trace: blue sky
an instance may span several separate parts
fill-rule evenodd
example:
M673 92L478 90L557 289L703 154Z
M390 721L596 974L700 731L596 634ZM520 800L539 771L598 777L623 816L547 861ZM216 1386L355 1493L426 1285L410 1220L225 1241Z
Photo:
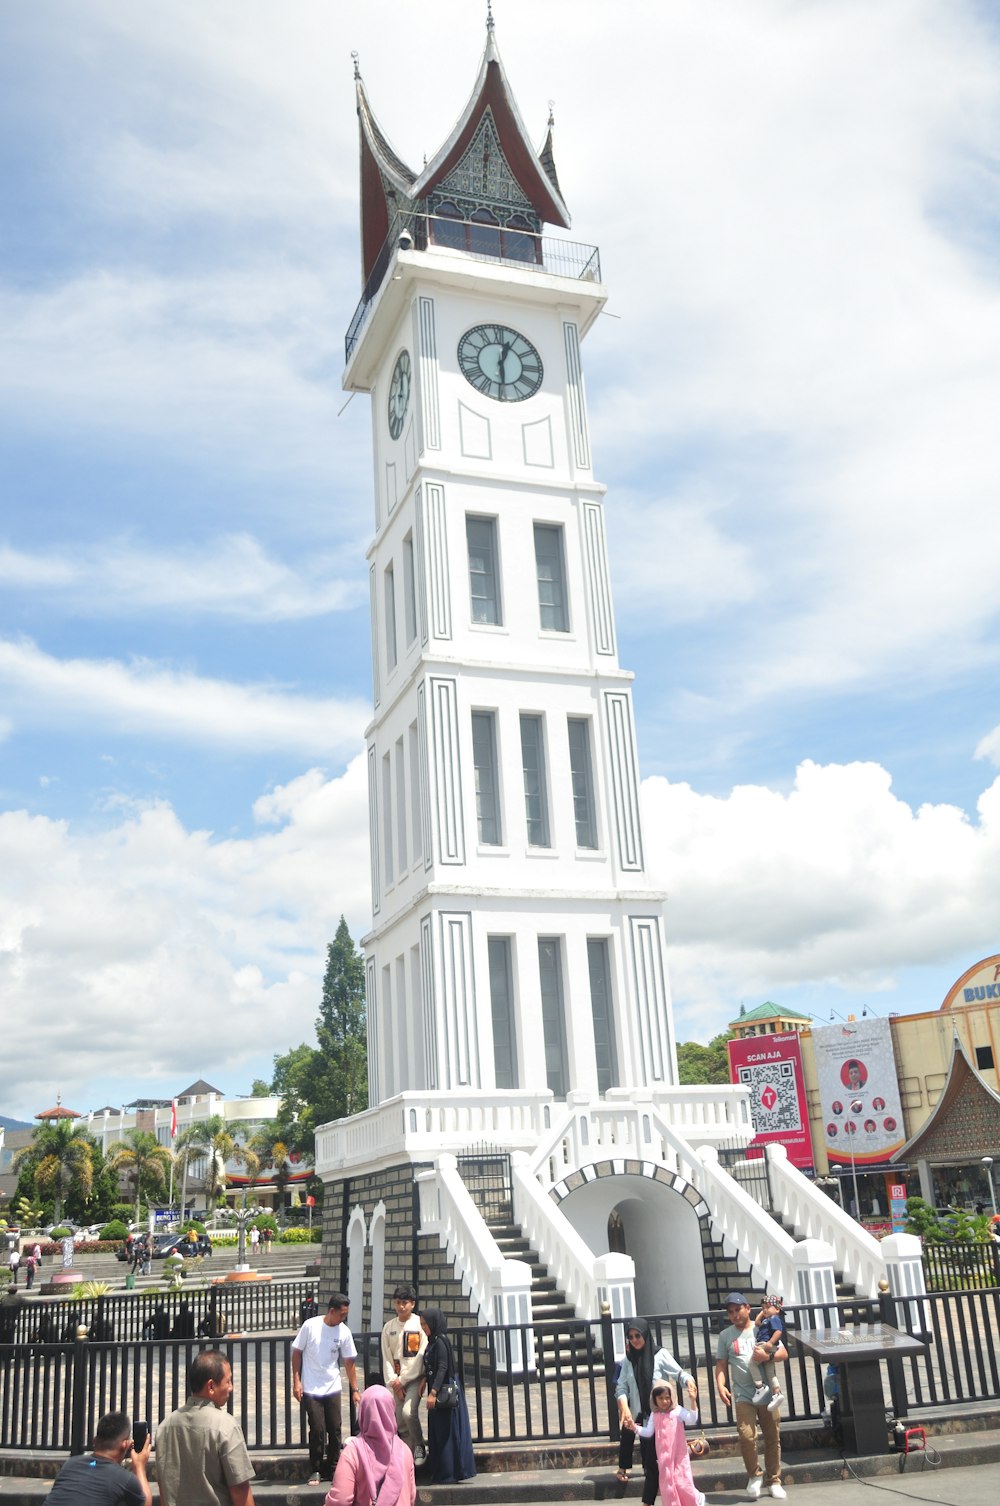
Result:
M368 406L341 393L342 337L359 294L353 48L389 138L414 165L439 145L465 101L482 50L484 5L172 0L154 7L114 0L5 7L0 76L0 990L5 1032L0 1111L29 1116L61 1096L75 1108L178 1089L199 1075L237 1092L312 1028L325 949L342 911L359 937L369 921L361 740L370 696L364 552L372 530ZM597 473L604 481L623 664L634 670L649 854L671 897L666 913L679 1037L705 1038L764 997L815 1012L933 1008L964 967L997 949L1000 852L998 641L1000 322L997 241L1000 40L990 6L952 0L635 0L625 9L590 0L496 0L498 39L524 117L540 141L554 99L557 160L576 238L599 244L611 300L584 348Z

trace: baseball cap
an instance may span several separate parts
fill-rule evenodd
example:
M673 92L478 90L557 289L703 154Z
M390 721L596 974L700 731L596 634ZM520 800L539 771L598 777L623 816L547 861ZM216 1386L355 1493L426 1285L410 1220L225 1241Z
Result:
M725 1302L725 1306L740 1306L747 1305L746 1299L744 1295L738 1292L732 1292L727 1295Z

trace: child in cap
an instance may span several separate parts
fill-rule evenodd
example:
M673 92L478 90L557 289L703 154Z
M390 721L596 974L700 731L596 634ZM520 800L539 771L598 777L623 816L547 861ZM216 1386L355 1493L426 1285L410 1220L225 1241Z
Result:
M785 1325L782 1313L783 1299L777 1295L766 1295L755 1323L757 1343L772 1353L784 1342ZM766 1403L769 1411L778 1411L784 1399L777 1379L775 1362L772 1358L764 1362L750 1361L747 1367L757 1388L753 1397L753 1404L758 1406Z

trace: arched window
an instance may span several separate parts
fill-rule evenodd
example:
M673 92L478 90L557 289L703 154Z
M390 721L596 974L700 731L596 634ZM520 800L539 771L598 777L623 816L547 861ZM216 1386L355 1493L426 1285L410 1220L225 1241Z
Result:
M434 244L465 250L466 225L460 223L452 224L448 221L461 221L463 217L457 205L447 200L434 208L431 223L431 238Z
M466 227L468 231L468 250L474 254L492 257L500 257L500 231L496 217L488 209L477 209L471 216L472 223Z
M523 215L512 215L508 221L502 235L502 254L505 259L528 262L535 262L541 260L541 245L540 238L530 233L532 227Z

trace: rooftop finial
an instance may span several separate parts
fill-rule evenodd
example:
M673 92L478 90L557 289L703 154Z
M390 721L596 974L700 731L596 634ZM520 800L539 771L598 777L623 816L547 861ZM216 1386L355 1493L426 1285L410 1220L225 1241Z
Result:
M490 33L494 28L494 20L492 12L492 0L487 0L487 29Z
M354 78L357 82L361 78L359 62L359 53L356 49L351 52L351 57L353 62Z
M548 120L547 124L549 129L554 128L554 100L550 98L548 102L549 112Z

